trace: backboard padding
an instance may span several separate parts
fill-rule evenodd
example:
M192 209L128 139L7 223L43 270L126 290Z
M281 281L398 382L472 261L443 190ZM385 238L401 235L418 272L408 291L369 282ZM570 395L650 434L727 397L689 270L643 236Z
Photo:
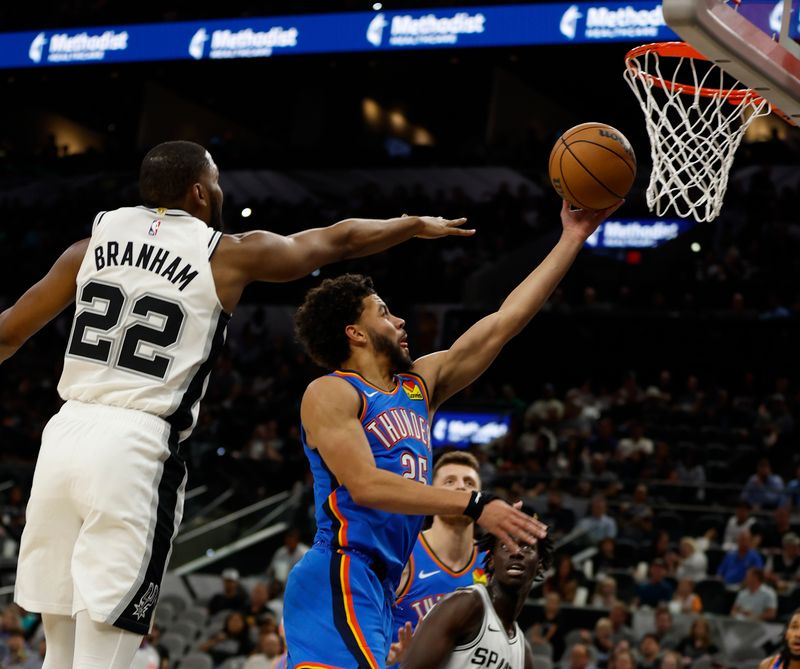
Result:
M720 0L664 0L663 9L666 22L680 37L745 85L754 89L781 111L784 118L796 124L800 123L800 60L783 46L742 16L737 11Z

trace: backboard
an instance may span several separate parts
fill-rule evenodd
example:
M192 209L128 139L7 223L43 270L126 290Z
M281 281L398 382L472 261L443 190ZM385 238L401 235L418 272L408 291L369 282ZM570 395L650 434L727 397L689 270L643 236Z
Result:
M663 0L663 11L666 22L681 38L745 85L753 89L773 104L774 111L791 123L800 124L800 18L798 10L800 0L741 0L741 6L727 4L724 0Z

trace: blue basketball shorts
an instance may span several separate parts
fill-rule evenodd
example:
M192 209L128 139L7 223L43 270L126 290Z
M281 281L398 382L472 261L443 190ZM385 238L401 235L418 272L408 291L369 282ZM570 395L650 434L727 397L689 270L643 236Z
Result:
M290 669L384 669L392 638L393 619L390 611L394 597L391 586L387 581L382 582L361 554L315 545L291 571L284 596L284 627L288 650L288 665Z

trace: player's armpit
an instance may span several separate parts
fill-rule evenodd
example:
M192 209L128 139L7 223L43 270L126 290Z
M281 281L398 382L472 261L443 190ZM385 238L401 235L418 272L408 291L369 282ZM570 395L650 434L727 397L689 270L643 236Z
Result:
M0 314L0 362L10 357L23 343L75 300L77 275L89 244L89 238L73 244L59 257L45 277L44 277L21 296L14 305Z
M345 486L355 499L364 480L368 480L376 465L359 417L362 406L362 400L358 392L347 381L331 376L327 376L316 379L308 386L301 402L301 420L308 445L317 450L339 483Z
M436 669L444 664L456 646L468 643L479 634L484 612L482 599L479 593L471 590L457 591L438 603L418 625L401 666L402 669Z

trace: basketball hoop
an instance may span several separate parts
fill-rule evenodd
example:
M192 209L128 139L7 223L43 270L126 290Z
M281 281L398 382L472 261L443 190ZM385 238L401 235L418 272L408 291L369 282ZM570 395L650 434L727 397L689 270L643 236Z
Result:
M686 43L680 42L667 42L644 45L633 49L626 56L625 79L635 94L645 115L647 129L650 140L653 168L647 192L647 205L661 217L670 210L682 218L692 216L699 222L712 221L720 213L734 156L748 127L758 117L767 115L772 111L769 102L730 77L719 67Z

